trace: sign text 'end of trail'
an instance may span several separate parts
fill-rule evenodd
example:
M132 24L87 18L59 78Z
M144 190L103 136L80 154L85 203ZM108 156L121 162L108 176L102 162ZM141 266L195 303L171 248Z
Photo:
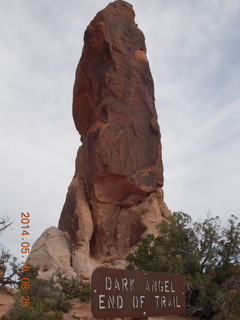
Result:
M154 316L181 315L184 313L186 304L185 299L185 286L183 276L176 274L172 274L152 272L148 272L103 268L99 268L94 271L92 275L91 286L91 305L93 316L100 318L109 317L109 318L120 317L131 317L136 318Z

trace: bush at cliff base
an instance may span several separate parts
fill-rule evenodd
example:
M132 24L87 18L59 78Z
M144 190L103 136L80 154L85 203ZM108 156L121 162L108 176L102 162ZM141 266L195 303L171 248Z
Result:
M181 274L185 277L187 307L185 315L198 317L204 319L233 320L239 320L240 310L240 223L238 218L232 215L225 226L223 228L219 217L212 217L209 213L204 221L194 223L189 215L181 212L175 212L171 217L157 226L159 233L157 237L151 234L141 241L137 249L134 253L128 255L129 269L175 273Z
M20 290L19 294L16 297L14 304L11 309L9 313L9 318L12 320L59 320L63 319L63 312L68 312L71 306L71 304L66 300L66 296L63 292L53 286L55 285L49 281L45 280L35 279L31 279L29 290ZM22 302L25 304L23 299L21 297L30 297L30 305L23 307Z

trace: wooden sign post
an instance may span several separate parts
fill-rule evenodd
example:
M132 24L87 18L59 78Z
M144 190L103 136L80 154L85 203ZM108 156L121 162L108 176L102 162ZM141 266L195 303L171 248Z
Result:
M104 268L100 268L93 271L91 282L91 307L93 316L97 318L102 318L131 317L135 320L145 320L151 316L183 315L185 308L185 286L183 276L176 274L149 272Z

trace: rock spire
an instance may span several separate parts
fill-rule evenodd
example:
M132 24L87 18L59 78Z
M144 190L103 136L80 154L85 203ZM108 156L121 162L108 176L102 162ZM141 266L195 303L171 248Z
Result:
M81 58L77 68L73 94L73 116L76 127L81 137L82 144L77 153L75 174L69 188L59 222L58 228L68 235L72 260L71 265L78 275L90 274L95 266L111 260L124 258L147 232L155 233L155 225L171 214L163 200L163 171L160 132L154 100L154 85L147 58L144 35L135 22L135 14L131 5L124 1L116 1L111 3L103 10L99 12L86 29L84 36L84 45Z

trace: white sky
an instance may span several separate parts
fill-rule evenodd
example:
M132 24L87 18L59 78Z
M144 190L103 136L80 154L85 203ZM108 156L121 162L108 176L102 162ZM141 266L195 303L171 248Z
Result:
M136 21L145 35L150 65L155 84L156 104L162 136L165 185L165 200L172 211L184 211L196 219L204 218L207 211L211 211L214 216L219 215L224 222L231 214L240 215L240 147L239 143L240 125L240 40L240 0L129 0L136 12ZM76 67L82 51L84 30L97 13L110 2L103 0L0 0L0 140L1 146L0 169L1 182L0 187L1 207L0 216L7 215L14 221L13 226L0 239L21 262L20 248L21 242L20 215L21 211L31 213L31 235L29 240L32 244L48 226L57 226L66 193L74 172L75 159L80 140L72 119L72 91Z

